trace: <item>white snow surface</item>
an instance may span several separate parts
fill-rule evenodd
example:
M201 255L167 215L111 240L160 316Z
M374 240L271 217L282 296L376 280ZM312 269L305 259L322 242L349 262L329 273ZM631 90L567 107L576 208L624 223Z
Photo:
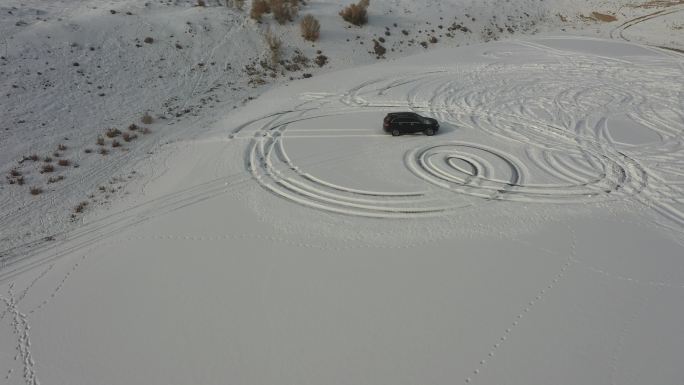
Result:
M253 88L241 68L266 55L260 35L265 27L226 7L193 7L191 2L74 2L9 2L0 9L0 33L6 37L2 83L0 166L8 176L0 187L0 382L10 384L454 384L679 384L684 375L680 362L684 352L684 98L681 2L633 8L622 2L546 2L372 2L370 26L348 29L337 17L338 3L312 1L302 10L322 19L321 42L293 45L312 58L320 48L331 64L278 76L267 84ZM380 125L386 112L412 110L441 122L438 135L389 136ZM447 28L466 8L474 19L467 33L424 47L399 42L400 29ZM155 118L148 133L115 149L107 137L108 155L84 152L107 127L125 128L148 110ZM526 13L536 22L493 40L486 33L487 22ZM56 166L64 180L45 185L40 169L44 155L69 160L79 168ZM366 51L389 28L386 46L396 48L380 60ZM605 24L585 20L593 11L614 14L619 20ZM297 25L274 26L284 36L297 37ZM9 184L13 168L27 178L26 185ZM85 198L90 202L82 214L71 209ZM47 190L34 197L27 190L38 184ZM57 75L33 76L52 65ZM287 81L306 72L315 74L311 79ZM41 160L22 159L30 153L40 154Z

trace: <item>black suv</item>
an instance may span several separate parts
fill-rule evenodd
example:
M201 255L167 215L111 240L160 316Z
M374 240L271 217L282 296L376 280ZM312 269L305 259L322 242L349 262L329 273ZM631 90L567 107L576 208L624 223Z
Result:
M386 132L391 132L394 137L405 133L411 133L424 132L426 135L431 136L435 134L439 127L437 120L430 118L423 117L413 112L399 112L395 113L390 113L385 116L383 123L383 127Z

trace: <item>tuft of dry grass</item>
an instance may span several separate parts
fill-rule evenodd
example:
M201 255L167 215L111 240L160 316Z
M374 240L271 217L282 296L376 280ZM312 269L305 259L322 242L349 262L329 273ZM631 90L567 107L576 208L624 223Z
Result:
M103 146L105 143L105 141L103 137L99 136L98 137L96 141L96 144L100 146Z
M49 163L45 164L44 164L41 169L41 173L49 173L54 172L54 168L55 169L53 165Z
M67 159L61 159L57 162L59 166L66 167L71 165L71 161Z
M109 150L103 147L98 150L99 155L100 154L103 155L107 155L109 152Z
M113 138L118 136L121 135L121 131L115 128L110 128L112 129L108 129L105 133L106 136L110 138Z
M154 120L152 116L148 113L145 113L141 119L141 122L144 124L152 124Z
M11 177L18 177L22 175L22 174L19 170L15 169L11 169L9 174L10 174Z
M53 160L51 157L47 156L42 160L47 163L51 163Z
M369 0L361 0L356 4L351 4L344 8L339 14L344 20L352 24L359 26L366 24L368 21L367 9L369 5Z
M65 151L67 148L67 146L63 144L59 144L58 146L58 150L61 151Z
M36 162L35 161L39 161L39 156L36 154L32 154L23 158L29 160Z
M128 130L133 131L135 131L139 129L139 128L136 124L132 124L128 126Z
M255 20L260 21L263 15L270 12L270 3L265 0L252 0L252 6L250 12L250 17Z
M111 146L114 148L120 147L121 143L116 140L113 140Z
M300 25L301 33L303 38L308 41L315 41L319 39L320 33L320 24L316 18L312 14L308 14L301 20Z
M44 190L40 187L36 186L32 187L31 186L30 191L31 195L38 195L42 193L43 191Z
M205 7L206 5L205 1L203 0L197 0L197 6L201 7Z

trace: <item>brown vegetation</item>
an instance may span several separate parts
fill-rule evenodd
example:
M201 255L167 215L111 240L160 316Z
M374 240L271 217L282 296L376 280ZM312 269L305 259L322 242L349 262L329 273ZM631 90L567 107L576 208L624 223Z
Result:
M317 19L313 15L307 14L300 23L301 32L302 36L305 40L311 41L315 41L319 39L320 33L320 24Z
M38 195L42 193L43 191L44 190L40 187L34 186L35 187L31 187L30 192L33 195Z
M66 167L71 165L71 161L67 159L61 159L58 161L58 165L61 166Z
M49 164L44 164L41 169L41 173L50 173L54 171L54 167L53 165L48 163Z
M141 119L141 122L144 124L152 124L154 120L152 116L148 113L145 113Z
M265 33L264 37L267 44L271 53L271 63L274 67L277 66L280 61L282 45L282 41L269 29Z
M110 128L112 129L108 129L105 133L106 136L110 138L113 138L118 136L121 135L121 131L115 128Z
M368 20L367 12L367 8L369 5L369 0L360 0L357 4L353 4L349 5L342 10L339 14L344 20L352 24L359 26L366 24Z
M597 20L599 21L606 22L612 22L618 20L615 16L607 14L605 14L597 12L592 12L592 17Z
M268 1L264 0L252 0L252 7L250 13L250 17L255 20L260 21L263 15L270 12L270 6Z
M292 21L297 14L298 8L289 1L287 0L270 0L270 7L273 14L274 18L278 23L282 25L289 21Z

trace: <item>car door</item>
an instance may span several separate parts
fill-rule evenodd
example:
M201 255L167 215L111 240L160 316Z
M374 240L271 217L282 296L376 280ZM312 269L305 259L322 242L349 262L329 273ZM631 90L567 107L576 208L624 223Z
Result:
M393 122L394 128L398 129L399 131L403 133L410 132L410 122L408 118L406 117L397 117Z
M420 131L422 131L421 123L418 118L414 117L407 117L406 120L407 120L406 127L406 132L414 133Z

